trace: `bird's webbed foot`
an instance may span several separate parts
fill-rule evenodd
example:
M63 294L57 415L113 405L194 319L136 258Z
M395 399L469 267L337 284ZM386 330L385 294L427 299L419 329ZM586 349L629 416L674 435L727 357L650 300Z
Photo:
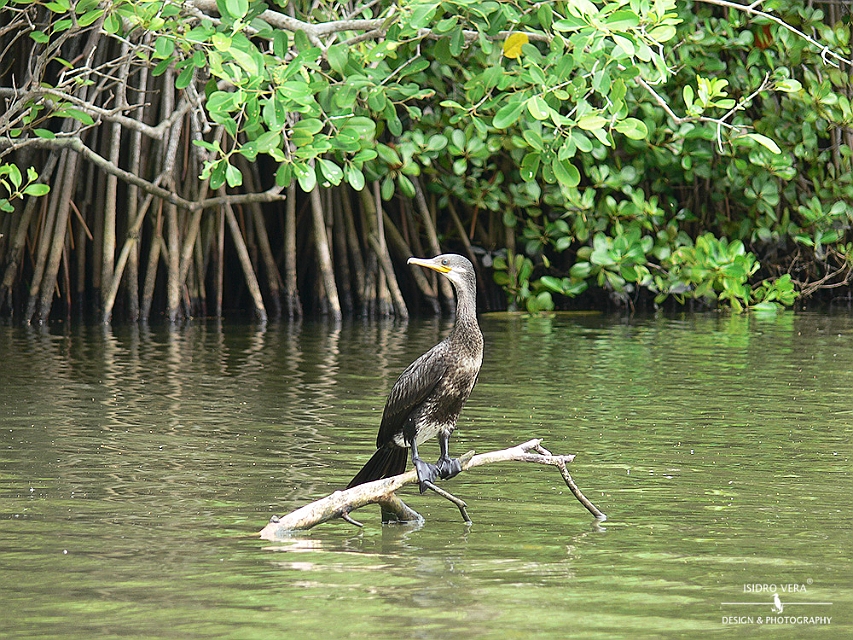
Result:
M453 477L460 473L462 469L461 463L458 458L451 458L448 456L443 456L438 459L436 466L435 464L439 477L443 479L448 479Z
M424 461L419 458L414 458L413 461L418 476L420 493L423 494L428 489L427 483L433 483L436 478L445 476L440 476L440 472L438 466Z

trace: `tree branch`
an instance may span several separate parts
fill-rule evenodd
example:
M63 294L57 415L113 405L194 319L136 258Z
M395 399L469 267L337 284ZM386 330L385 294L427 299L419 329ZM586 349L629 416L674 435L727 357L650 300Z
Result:
M282 517L274 516L260 534L261 538L269 540L281 539L296 531L306 530L333 519L341 518L357 525L349 516L352 511L370 504L379 504L382 508L384 521L392 520L422 522L421 516L404 504L394 493L405 486L419 483L415 469L406 473L335 492L326 497L304 506ZM566 465L574 459L575 455L554 455L540 446L541 439L534 439L511 448L475 455L471 451L460 458L463 472L483 465L509 461L533 463L557 467L570 490L591 514L602 521L607 517L585 497L569 475ZM464 503L448 494L446 498L458 505L465 519Z
M323 46L318 40L321 36L344 31L369 31L381 28L387 18L367 20L339 20L316 24L309 23L272 10L266 10L257 17L271 26L291 32L303 31L316 46ZM191 5L204 13L219 13L215 0L192 0Z
M371 19L352 19L336 20L314 24L297 19L272 10L266 10L257 17L271 26L291 32L303 31L314 45L325 49L320 39L323 36L346 31L361 31L365 33L345 44L353 44L368 35L375 37L381 37L396 19L393 13L381 18ZM206 14L219 13L215 0L192 0L191 6ZM531 41L550 42L551 37L545 34L525 31ZM477 40L479 32L472 30L462 30L467 44ZM493 36L489 36L489 40L504 40L515 31L501 31ZM422 38L440 38L429 29L419 29L418 36Z
M144 105L128 105L120 108L106 109L74 95L55 88L48 89L40 88L27 91L4 87L0 87L0 97L9 97L22 104L31 101L43 101L49 109L52 109L52 103L57 99L64 100L79 107L88 113L100 119L120 124L122 127L140 132L152 139L163 140L166 134L176 122L195 106L185 97L170 115L155 126L148 125L135 118L125 115L124 111L134 111ZM3 128L8 129L8 125Z
M108 174L116 176L125 182L136 186L167 202L190 211L223 205L256 202L270 202L282 200L286 197L281 192L283 188L275 186L264 192L212 197L197 201L190 201L166 189L122 169L90 149L77 137L57 137L52 139L38 138L11 141L7 139L0 139L0 150L14 146L15 150L25 147L62 149L69 149L80 154L84 158Z
M773 22L808 42L812 45L820 49L821 55L825 63L838 67L838 64L829 61L826 57L830 57L847 64L853 64L853 61L847 59L831 50L828 45L823 45L819 42L786 22L782 19L772 14L755 8L757 2L747 5L737 3L726 0L697 0L700 2L737 10L752 15L764 18Z

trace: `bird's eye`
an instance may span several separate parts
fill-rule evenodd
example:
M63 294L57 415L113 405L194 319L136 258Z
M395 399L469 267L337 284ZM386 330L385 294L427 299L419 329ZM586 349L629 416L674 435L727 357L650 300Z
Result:
M447 266L449 264L449 260L447 259L443 259L441 262L441 263L443 266Z

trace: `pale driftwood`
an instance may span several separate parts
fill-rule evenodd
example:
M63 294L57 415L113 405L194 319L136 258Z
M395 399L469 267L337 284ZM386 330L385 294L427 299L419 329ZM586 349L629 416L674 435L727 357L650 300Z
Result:
M416 471L412 470L406 473L357 486L346 490L337 491L326 497L304 506L284 516L273 516L267 525L260 533L261 538L269 540L281 539L297 531L306 530L333 519L340 518L360 526L349 514L353 511L369 504L379 504L382 509L383 521L422 522L423 518L403 502L395 492L406 485L418 483ZM542 447L540 439L534 439L511 448L475 455L472 451L460 457L463 472L483 465L508 461L536 463L557 467L574 496L599 520L605 520L606 516L585 497L571 478L565 465L574 459L575 455L554 455ZM469 522L465 503L435 485L429 487L458 506L465 522Z

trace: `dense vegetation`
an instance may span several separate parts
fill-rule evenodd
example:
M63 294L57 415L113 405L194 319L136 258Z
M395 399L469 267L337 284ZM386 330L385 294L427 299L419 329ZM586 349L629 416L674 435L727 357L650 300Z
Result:
M837 4L767 1L758 8L724 1L498 2L480 0L262 3L251 0L120 0L105 5L94 0L0 0L0 238L0 313L28 322L92 312L102 320L222 314L223 308L250 307L260 317L308 312L408 315L406 300L438 309L452 299L447 284L405 269L405 257L451 250L469 255L478 264L484 307L535 310L580 306L693 304L771 310L817 295L850 298L853 265L849 16Z

